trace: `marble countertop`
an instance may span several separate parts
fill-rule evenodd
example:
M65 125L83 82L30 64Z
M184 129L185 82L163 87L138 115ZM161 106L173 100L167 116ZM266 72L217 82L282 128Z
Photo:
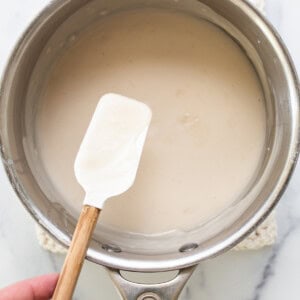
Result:
M279 227L279 235L278 242L272 247L263 249L258 251L230 252L208 261L201 263L187 284L180 299L189 300L278 300L286 299L291 300L300 300L300 170L299 163L289 186L277 208L277 216ZM34 222L14 195L1 165L0 172L0 287L4 286L16 281L41 274L60 271L64 257L47 252L40 248L36 238ZM49 0L13 0L7 1L1 0L0 6L0 73L8 56L19 35L28 23ZM300 0L267 0L266 10L268 18L278 30L290 51L299 73L300 71ZM80 277L74 299L106 299L115 300L120 299L109 277L103 268L90 262L86 262Z

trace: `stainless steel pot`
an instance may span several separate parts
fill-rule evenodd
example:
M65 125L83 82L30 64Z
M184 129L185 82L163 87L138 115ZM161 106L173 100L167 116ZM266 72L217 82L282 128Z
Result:
M31 24L19 41L9 61L2 81L0 109L1 125L0 135L2 160L11 183L22 202L36 220L52 235L64 245L69 245L78 214L67 210L65 201L58 196L50 185L36 151L33 129L39 92L49 67L62 47L77 33L95 20L117 11L149 7L181 11L209 21L222 28L236 41L249 57L256 69L264 91L267 111L267 138L264 158L255 178L242 198L210 222L186 232L179 231L156 236L141 236L109 230L100 226L94 236L87 254L88 259L108 268L123 297L130 299L168 299L177 297L196 264L205 259L224 252L232 247L258 225L268 215L283 193L296 162L299 142L299 91L297 85L297 78L290 58L280 38L264 18L243 0L179 0L103 0L99 1L77 0L56 0L51 2ZM149 272L173 270L180 270L177 276L169 282L152 285L132 283L121 276L119 270L125 270Z

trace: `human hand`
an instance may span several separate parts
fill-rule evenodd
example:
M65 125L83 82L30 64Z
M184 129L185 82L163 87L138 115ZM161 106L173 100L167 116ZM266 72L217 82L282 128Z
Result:
M26 280L17 283L0 290L0 299L3 300L47 300L51 299L53 293L58 279L59 274L49 274Z

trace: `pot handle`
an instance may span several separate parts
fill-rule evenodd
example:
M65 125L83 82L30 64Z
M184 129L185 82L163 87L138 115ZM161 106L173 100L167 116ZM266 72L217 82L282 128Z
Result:
M166 282L154 284L150 284L136 283L128 280L123 277L119 270L108 268L107 269L111 278L116 286L123 300L177 300L185 284L192 274L196 267L197 266L192 266L179 270L177 275L172 279Z

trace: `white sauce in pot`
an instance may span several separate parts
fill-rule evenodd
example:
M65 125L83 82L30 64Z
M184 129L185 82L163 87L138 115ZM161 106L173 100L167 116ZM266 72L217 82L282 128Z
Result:
M74 176L73 166L75 157L99 98L105 93L114 92L142 101L151 107L153 116L141 161L134 186L124 194L108 200L101 215L101 223L124 230L145 233L155 233L180 228L190 228L213 217L240 197L254 177L260 162L264 147L266 126L263 93L254 69L248 59L236 43L222 31L210 23L183 14L151 10L141 10L108 16L77 37L77 41L60 58L51 72L43 97L36 128L39 152L53 185L72 207L79 211L83 201L84 193Z

